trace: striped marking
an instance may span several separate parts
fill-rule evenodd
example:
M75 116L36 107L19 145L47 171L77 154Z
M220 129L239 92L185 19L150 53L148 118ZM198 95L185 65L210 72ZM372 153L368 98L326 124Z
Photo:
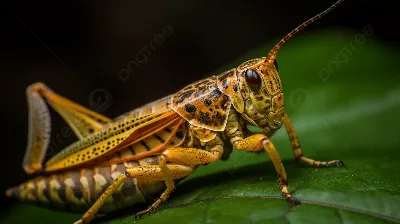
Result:
M59 182L60 177L54 175L49 178L49 188L50 186L49 192L50 196L49 201L50 199L51 205L55 208L65 210L67 206L66 205L65 200L63 200L59 193L61 193L61 195L66 195L62 193L65 191L65 186L62 185L64 185L60 180Z
M96 200L95 195L95 187L93 175L94 173L92 169L82 169L80 173L80 182L82 186L83 192L83 197L86 202L88 205L92 204Z
M142 165L157 165L159 160L158 156L150 156L137 161L130 161L110 166L96 167L92 169L83 169L61 173L57 175L43 176L38 177L8 191L11 196L26 200L39 202L40 204L47 205L59 210L64 210L78 212L85 212L100 196L113 181L127 169L125 168ZM125 207L143 203L151 203L155 198L160 196L161 192L165 189L165 184L162 182L132 178L125 181L115 192L111 197L107 198L104 205L99 212L110 212Z
M154 134L154 137L162 143L166 142L165 141L165 140L158 135L156 134Z
M140 143L147 151L151 151L151 148L147 145L146 141L140 141Z
M136 153L133 147L132 146L128 146L129 151L133 154L131 155L136 155Z
M168 127L169 130L173 129L173 131L166 131L167 128L163 129L156 133L145 138L139 142L124 148L120 150L118 156L121 158L117 158L114 153L108 157L106 161L101 161L101 164L108 165L117 163L121 163L125 161L136 160L140 159L146 156L151 156L151 152L161 149L161 150L165 149L169 147L177 147L183 144L186 137L187 129L186 125L182 124L178 127Z
M45 192L48 186L47 186L45 178L38 177L40 178L36 181L37 190L38 200L43 204L49 204L48 196L48 192L47 190L47 195Z

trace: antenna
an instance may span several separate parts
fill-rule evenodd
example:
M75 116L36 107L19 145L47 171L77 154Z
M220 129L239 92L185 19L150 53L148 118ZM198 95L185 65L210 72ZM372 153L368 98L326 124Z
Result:
M265 61L269 63L273 63L274 59L275 59L278 52L284 43L301 30L310 24L314 22L324 16L335 8L341 3L345 0L339 0L327 9L315 16L311 18L297 27L284 37L279 43L274 46L268 54L265 59Z

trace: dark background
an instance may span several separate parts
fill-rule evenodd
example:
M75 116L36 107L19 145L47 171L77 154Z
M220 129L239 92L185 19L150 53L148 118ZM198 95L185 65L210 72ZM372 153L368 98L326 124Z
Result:
M25 96L25 88L34 82L41 81L58 93L81 104L112 118L143 104L172 93L192 82L212 74L216 70L248 51L269 41L277 41L301 23L330 6L335 1L329 0L285 1L223 1L197 0L191 1L172 0L168 1L72 1L26 2L16 1L6 3L2 14L1 39L1 97L2 150L0 158L0 168L2 172L0 192L29 178L22 170L22 160L26 146L27 132L27 108ZM364 26L371 25L374 30L374 38L398 50L398 22L400 18L396 5L390 1L355 1L347 0L326 17L305 29L303 33L321 29L337 28L361 31ZM173 28L173 33L161 44L155 44L151 54L147 54L147 61L131 67L130 77L123 82L118 74L127 67L150 41L163 32L163 28L168 25ZM66 124L53 112L53 138L57 138L57 145L59 149L76 140L74 136L63 132ZM2 196L3 206L10 202Z

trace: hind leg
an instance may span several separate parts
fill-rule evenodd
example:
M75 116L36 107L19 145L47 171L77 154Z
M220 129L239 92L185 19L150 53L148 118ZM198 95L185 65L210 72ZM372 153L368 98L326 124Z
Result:
M166 169L168 170L168 177L165 178L162 170L159 165L146 165L133 167L126 169L125 173L117 177L114 181L96 201L88 211L83 215L81 219L74 223L79 224L88 223L94 216L105 202L106 198L113 194L120 186L126 180L129 178L142 178L160 181L166 180L167 189L160 197L167 197L174 187L173 180L182 178L188 175L194 171L191 167L175 164L168 164Z
M122 174L117 178L114 181L83 216L83 217L74 224L79 224L88 223L98 211L104 203L106 198L113 194L123 182L129 178L144 178L159 181L165 181L167 188L161 195L149 208L138 213L136 216L141 216L155 210L163 202L167 200L170 194L175 188L173 181L187 176L193 172L192 166L209 163L218 160L222 154L217 150L219 146L218 145L209 152L204 150L193 148L169 148L162 153L159 165L147 165L128 168L124 174ZM174 162L176 163L167 163L167 161Z
M55 93L44 84L39 82L31 85L27 88L26 92L29 110L29 120L28 147L27 147L23 162L23 167L27 174L31 174L41 169L43 165L43 160L50 142L51 124L50 114L46 102L61 115L74 132L79 139L81 139L88 135L101 129L104 124L108 123L110 119L86 108L59 95Z
M160 163L160 167L164 177L167 188L163 194L147 209L140 212L135 215L138 217L156 210L159 205L163 202L167 201L168 198L171 192L174 190L175 186L173 182L173 178L169 170L166 165L166 161L170 161L174 162L178 164L186 164L192 166L209 163L213 162L219 159L221 155L219 151L214 151L211 148L211 152L205 151L200 149L192 148L182 148L178 147L176 148L170 148L164 151L161 156ZM218 145L214 147L216 150L219 146Z

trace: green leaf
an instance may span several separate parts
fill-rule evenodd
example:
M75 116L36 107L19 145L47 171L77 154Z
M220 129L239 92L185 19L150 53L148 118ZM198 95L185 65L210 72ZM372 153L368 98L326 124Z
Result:
M279 72L283 83L286 103L286 109L294 124L305 156L319 160L342 159L346 167L319 168L309 168L294 161L289 140L283 128L272 137L272 141L278 150L284 163L289 180L289 190L301 201L301 205L293 206L281 198L276 172L266 153L257 154L235 151L231 154L230 159L199 167L196 172L180 183L169 201L161 206L160 210L140 220L135 220L133 213L127 215L107 216L96 220L101 223L123 224L132 223L144 224L149 223L282 223L385 223L400 222L400 167L399 162L400 148L399 128L400 100L400 86L397 66L399 55L380 43L371 35L340 30L333 30L299 35L288 42L278 55ZM16 202L4 216L4 223L37 223L68 223L78 219L80 215L56 212ZM247 59L266 55L272 45L268 44L248 54L220 71L239 64ZM361 34L365 42L357 43Z

